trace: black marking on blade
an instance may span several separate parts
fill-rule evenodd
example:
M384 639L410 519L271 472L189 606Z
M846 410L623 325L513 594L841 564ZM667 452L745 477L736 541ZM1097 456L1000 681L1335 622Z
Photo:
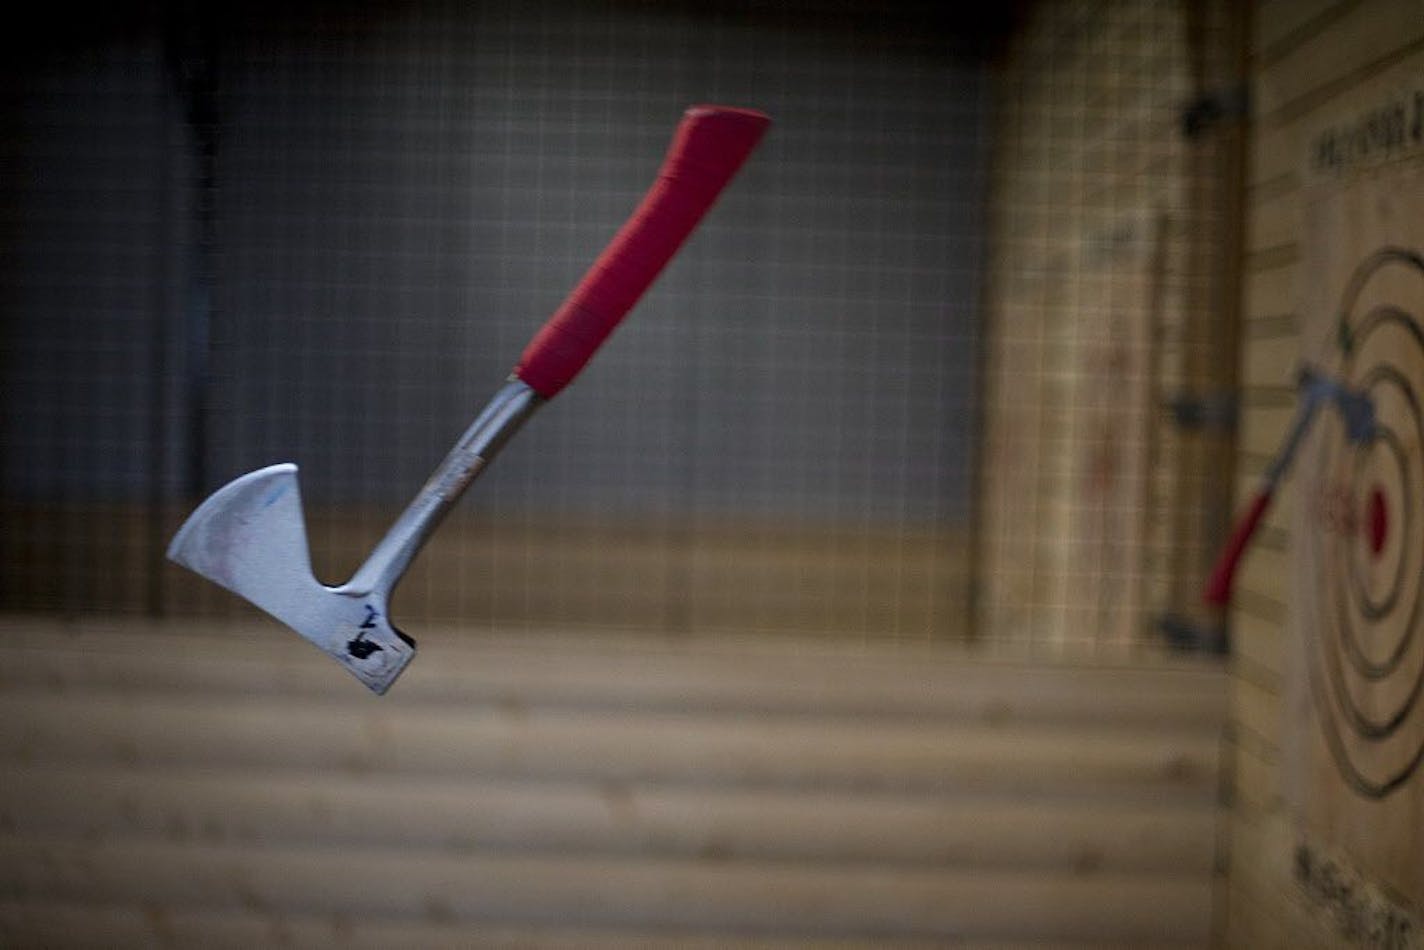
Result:
M369 605L365 605L366 617L359 626L359 631L356 637L347 642L347 652L358 661L367 659L376 652L383 651L385 648L376 643L366 639L367 631L376 629L376 621L379 616L378 612Z

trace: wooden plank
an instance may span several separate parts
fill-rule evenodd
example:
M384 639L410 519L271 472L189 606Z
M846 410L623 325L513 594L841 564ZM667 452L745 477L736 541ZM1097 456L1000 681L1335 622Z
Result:
M1295 286L1298 264L1291 263L1256 271L1249 271L1245 276L1245 292L1243 318L1248 320L1275 316L1294 312L1297 303Z
M1248 731L1262 743L1273 745L1278 741L1282 711L1282 700L1277 689L1273 689L1271 684L1256 683L1246 676L1236 676L1233 681L1232 716L1234 729Z
M1248 146L1247 171L1248 191L1253 194L1299 191L1302 179L1299 144L1302 139L1302 131L1297 123L1281 127L1274 127L1258 124Z
M1249 341L1271 338L1298 337L1300 332L1300 322L1298 314L1291 311L1277 314L1256 316L1242 325L1243 337Z
M793 717L707 717L578 712L420 710L385 706L365 712L339 712L324 704L216 701L191 697L104 699L82 696L43 697L0 697L0 754L20 763L294 769L357 775L470 776L780 788L886 791L1093 794L1155 800L1200 800L1213 794L1217 771L1216 736L1123 728L1010 728L988 725L838 722L834 727Z
M1351 88L1424 42L1424 17L1420 13L1418 0L1371 0L1353 5L1331 20L1329 26L1293 45L1288 52L1261 68L1255 91L1259 99L1258 112L1266 122L1288 121Z
M1185 729L1215 729L1221 721L1227 684L1220 668L1211 664L1146 665L1120 668L1037 664L961 650L906 646L890 649L792 639L747 641L732 637L714 640L609 635L529 634L519 639L476 631L441 629L422 633L421 656L383 706L420 707L451 704L465 711L494 708L796 713L830 716L927 717L995 722L1109 723L1126 721ZM370 697L323 656L277 624L193 627L181 621L159 626L86 622L80 626L0 620L0 638L26 658L0 669L0 689L160 696L193 692L211 697L279 695L290 699L335 702L364 713L370 709Z
M1290 193L1300 194L1302 201L1309 200L1309 186L1318 182L1320 173L1311 168L1309 150L1314 139L1332 120L1349 119L1362 109L1378 107L1391 96L1416 83L1424 56L1424 48L1395 58L1391 56L1378 72L1341 88L1333 97L1314 105L1310 112L1271 119L1259 118L1254 127L1249 148L1249 178L1251 193L1254 200ZM1293 240L1300 241L1305 235L1298 229Z
M1417 97L1421 90L1420 78L1424 65L1424 39L1386 57L1377 68L1342 87L1288 124L1295 142L1289 157L1298 167L1306 202L1316 202L1327 198L1336 189L1371 174L1384 174L1388 165L1417 160L1424 152L1424 143L1417 132ZM1343 235L1320 234L1326 243L1345 239ZM1302 242L1308 245L1313 234L1302 229ZM1305 220L1302 228L1309 228L1312 222Z
M1302 361L1301 344L1295 335L1246 340L1243 349L1241 380L1242 386L1288 386L1294 383Z
M1354 0L1261 0L1253 19L1252 50L1260 61L1268 62L1280 58L1302 42L1310 38L1346 10Z
M1048 935L1069 940L1207 940L1210 920L1211 882L1201 876L924 870L914 871L857 866L805 867L744 862L623 860L568 857L480 857L352 848L329 850L203 846L116 841L89 844L14 837L0 841L0 891L15 899L155 904L232 911L254 910L278 919L289 913L335 916L356 913L379 919L435 919L453 923L552 924L575 912L591 927L680 928L776 935L875 937L965 937L1032 940Z
M407 621L478 617L508 623L595 623L663 630L707 623L722 629L760 630L776 624L809 633L914 634L951 641L965 636L965 597L956 595L967 581L968 539L963 529L929 528L906 522L847 525L812 520L788 522L746 520L709 527L665 519L502 521L458 513L445 523L402 583L398 605ZM83 609L136 613L148 609L146 585L127 583L111 567L144 554L151 526L146 508L116 505L20 506L0 505L0 523L24 525L25 550L9 551L17 572L6 597L13 607L38 610ZM330 510L317 507L305 511L316 576L331 582L346 577L396 513L376 508ZM249 617L257 615L240 600L171 565L165 568L165 610L178 615ZM186 512L173 511L166 515L170 535ZM82 551L62 540L93 535ZM56 590L55 577L68 578L66 590Z
M1238 741L1232 744L1232 790L1233 812L1239 813L1244 810L1269 811L1281 807L1281 780L1279 754L1274 751L1262 748L1249 742ZM1237 884L1233 878L1233 888Z
M1286 629L1283 624L1237 611L1232 618L1232 648L1234 657L1240 662L1249 663L1261 669L1268 670L1277 676L1284 676Z
M133 769L79 766L10 768L0 794L0 826L18 834L90 841L129 836L180 843L405 848L456 854L562 853L819 863L871 862L893 866L1211 873L1214 857L1211 836L1217 817L1212 803L1160 805L1056 799L923 798L899 794L852 796L814 790L785 793L737 789L652 786L597 782L557 783L444 778L420 780L169 769Z
M1283 247L1295 247L1299 242L1302 225L1302 195L1297 188L1278 188L1270 191L1267 197L1254 199L1247 210L1247 254L1257 254Z
M1225 676L1213 667L1089 669L951 658L942 650L831 649L789 639L748 649L734 643L686 644L628 636L592 643L559 634L538 645L506 636L472 644L460 630L435 635L440 674L407 697L374 701L342 677L311 687L300 667L327 678L330 662L313 654L295 664L265 626L141 631L119 624L40 625L7 619L0 634L26 656L0 690L0 752L8 780L0 789L0 863L39 862L0 884L15 900L0 909L0 934L93 935L106 946L187 932L240 944L352 945L355 931L385 936L374 945L436 945L472 931L545 946L665 946L669 933L732 948L763 933L770 946L862 939L878 946L962 938L965 919L942 897L964 879L999 881L994 900L1025 901L1029 918L1005 933L996 918L968 945L1153 944L1157 938L1199 945L1206 939L1179 920L1209 921L1214 813ZM1077 882L1113 890L1124 879L1149 889L1162 880L1188 882L1195 910L1163 912L1150 889L1129 921ZM365 894L388 874L403 881L417 879L385 906ZM866 880L871 892L827 914L823 909ZM271 673L266 691L252 691L252 673ZM1179 711L1155 716L1144 695Z
M1261 617L1283 621L1288 612L1287 604L1246 587L1237 587L1231 609L1236 612L1246 612Z
M1278 453L1294 418L1295 406L1287 404L1278 406L1245 406L1241 415L1241 427L1237 446L1243 451L1273 459ZM1282 390L1283 394L1289 391Z
M63 947L67 950L147 950L155 946L197 947L242 950L270 946L291 946L317 950L533 950L763 950L943 950L945 939L885 936L865 938L773 936L664 929L649 932L552 924L540 926L474 925L439 919L434 913L418 920L354 919L346 915L268 914L256 910L220 911L147 904L87 905L49 901L0 901L0 941L16 947ZM1189 950L1202 944L1169 938L1159 942L1040 940L953 939L954 950Z
M1229 823L1230 845L1229 879L1231 883L1227 912L1227 945L1235 947L1291 947L1280 912L1284 880L1271 872L1278 867L1278 849L1262 835L1263 812L1253 801L1238 799Z
M1249 272L1258 272L1276 268L1292 266L1298 263L1300 252L1298 244L1291 242L1263 249L1245 256L1244 269Z
M1289 579L1290 555L1286 552L1278 551L1257 545L1247 551L1239 564L1236 585L1237 591L1248 591L1281 604L1289 603L1291 583Z
M1262 477L1269 467L1270 457L1261 454L1242 451L1237 454L1237 472L1235 482L1236 495L1235 501L1238 505L1244 499L1259 485Z
M1303 906L1290 869L1297 839L1290 818L1277 807L1264 810L1249 808L1238 810L1231 822L1232 839L1230 876L1233 883L1229 930L1242 936L1253 935L1268 942L1239 945L1291 947L1306 950L1336 950L1340 945L1340 936L1319 925Z

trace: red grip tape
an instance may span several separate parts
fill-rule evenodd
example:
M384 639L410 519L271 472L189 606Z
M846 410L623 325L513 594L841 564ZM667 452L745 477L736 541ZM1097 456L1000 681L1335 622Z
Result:
M699 105L686 111L656 179L636 210L563 303L530 341L513 373L544 398L552 398L574 378L665 267L757 145L771 120L759 111Z
M1247 509L1239 518L1209 577L1203 593L1203 601L1210 606L1224 607L1230 604L1238 564L1271 503L1273 495L1272 488L1264 488L1255 496Z

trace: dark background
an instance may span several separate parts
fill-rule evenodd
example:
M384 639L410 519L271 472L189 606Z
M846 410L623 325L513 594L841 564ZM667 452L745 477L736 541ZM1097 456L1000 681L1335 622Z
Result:
M13 603L84 607L86 584L63 573L154 570L171 515L236 475L278 460L298 461L308 506L400 506L510 369L527 339L584 271L648 186L684 107L706 101L761 108L776 121L764 144L701 229L582 378L526 430L464 504L480 515L746 520L965 531L971 522L991 55L1006 16L954 19L932 4L778 6L561 2L169 6L53 11L10 43L0 102L0 311L2 319L0 490L10 514L8 557L23 561L28 546L114 549L48 572L38 601L20 570L0 592ZM144 542L113 539L138 511L155 524Z

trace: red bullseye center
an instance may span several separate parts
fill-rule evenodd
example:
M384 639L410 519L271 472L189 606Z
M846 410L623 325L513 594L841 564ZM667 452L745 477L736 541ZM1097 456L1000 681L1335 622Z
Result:
M1371 490L1368 497L1366 513L1366 522L1367 540L1371 554L1376 558L1380 556L1388 539L1389 519L1388 505L1383 489L1377 486Z

